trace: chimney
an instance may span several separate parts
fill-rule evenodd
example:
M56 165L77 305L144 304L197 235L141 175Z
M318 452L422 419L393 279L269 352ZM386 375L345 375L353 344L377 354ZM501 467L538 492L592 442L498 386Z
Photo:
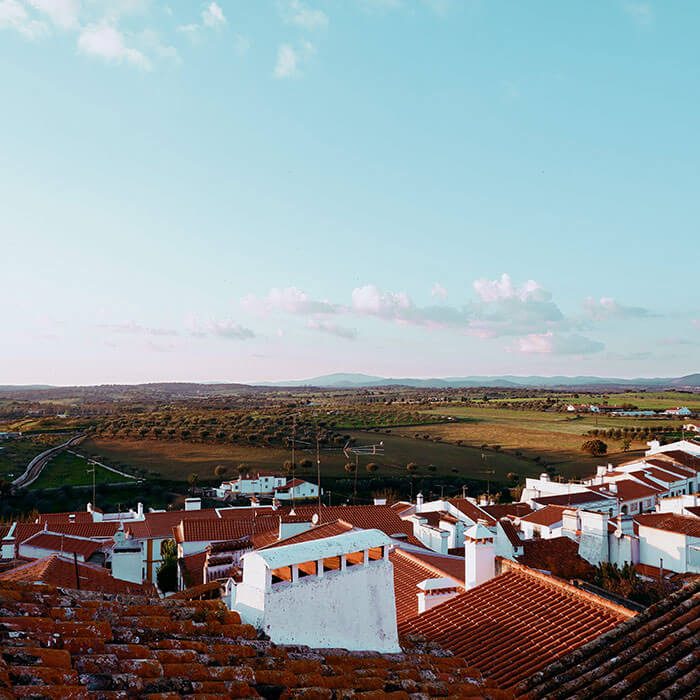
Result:
M383 506L387 504L387 499L385 498L374 498L372 503L376 506Z
M540 480L544 482L549 482L550 480L549 474L545 472L540 474Z
M607 466L607 470L608 472L612 472L614 468L612 464L613 463L608 463Z
M424 503L424 497L421 491L416 496L416 513L420 513L422 511Z
M116 579L138 583L143 583L143 559L141 546L139 542L126 536L123 529L123 523L120 528L114 535L114 546L112 552L112 576Z
M481 519L465 532L465 588L468 590L488 581L495 576L495 536L486 525L486 521Z
M607 484L609 489L611 493L617 493L618 491L618 487L616 482L611 482Z
M190 497L185 499L185 511L196 511L201 510L201 498L197 497Z
M456 596L459 592L460 588L455 581L446 577L441 578L433 578L422 581L417 584L419 591L417 595L418 599L418 613L421 614L442 603Z
M137 505L137 516L140 520L144 518L144 507L142 502L138 502Z
M17 523L13 522L6 536L2 540L1 554L0 555L2 559L10 560L15 558L15 539L14 535Z

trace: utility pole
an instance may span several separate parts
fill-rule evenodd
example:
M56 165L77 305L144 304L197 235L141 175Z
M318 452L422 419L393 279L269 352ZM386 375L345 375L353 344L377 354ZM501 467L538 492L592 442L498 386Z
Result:
M322 508L321 473L320 446L320 432L317 425L316 438L316 450L317 472L318 505L318 524L321 524L322 514L321 516Z
M93 463L92 469L85 470L89 473L92 472L92 504L93 510L96 506L96 475L95 477L96 468Z
M353 504L356 505L357 503L357 484L359 464L359 454L355 452L355 468L354 483Z
M294 514L295 498L294 492L295 468L295 446L296 424L296 415L293 416L292 431L291 454L291 464L292 486L291 492L292 498L292 508L289 514Z

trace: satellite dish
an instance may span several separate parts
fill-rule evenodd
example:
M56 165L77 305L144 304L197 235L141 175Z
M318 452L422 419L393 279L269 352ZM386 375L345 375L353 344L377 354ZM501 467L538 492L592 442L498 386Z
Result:
M312 517L311 521L314 526L318 524L319 520L319 516L318 513L314 513Z

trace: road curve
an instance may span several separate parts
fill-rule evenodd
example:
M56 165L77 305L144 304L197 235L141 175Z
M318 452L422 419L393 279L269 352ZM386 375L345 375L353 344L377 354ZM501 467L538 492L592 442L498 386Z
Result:
M28 465L24 473L17 478L12 483L13 487L18 488L25 488L32 484L40 475L42 471L51 458L70 447L79 443L86 437L86 433L82 433L72 437L68 440L60 445L51 448L41 453L32 459Z

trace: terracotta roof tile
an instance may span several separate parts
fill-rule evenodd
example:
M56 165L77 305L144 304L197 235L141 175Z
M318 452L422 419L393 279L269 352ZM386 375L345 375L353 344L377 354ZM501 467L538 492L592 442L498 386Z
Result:
M521 502L513 502L515 503L487 505L482 507L483 510L496 519L500 519L507 516L516 517L522 517L532 512L532 508L527 503Z
M396 605L397 623L403 622L418 615L418 591L417 584L425 580L446 577L455 579L455 584L463 587L464 579L464 560L457 559L460 565L460 577L454 576L454 565L451 563L439 568L429 561L418 557L413 553L397 548L390 553L390 557L394 570L394 588Z
M23 545L41 549L80 555L86 560L103 546L102 542L86 539L73 537L66 535L46 531L42 531L24 540Z
M553 505L548 505L520 518L524 522L550 527L562 522L563 513L567 508L567 506Z
M688 585L571 653L564 656L520 684L516 690L517 697L532 699L595 698L601 697L630 698L670 698L697 697L700 684L700 580Z
M503 688L510 688L555 659L596 638L634 613L594 597L554 578L515 565L515 568L424 613L399 625L401 635L414 635L432 641L464 658L468 664L478 667L482 673Z
M517 548L522 547L523 540L520 538L518 529L508 517L502 517L499 521L500 526L513 547Z
M162 600L130 595L116 596L42 586L0 582L0 598L5 616L0 619L0 697L85 698L209 698L252 697L323 699L354 697L405 700L409 697L477 697L497 699L504 696L464 662L430 646L418 647L413 651L385 656L371 652L349 652L342 650L317 650L295 646L278 646L258 637L256 629L242 623L237 613L228 611L219 600L190 600L186 595ZM72 617L79 621L59 622Z
M524 540L520 543L523 548L523 554L516 558L518 562L534 569L548 571L559 577L568 579L582 577L593 569L591 565L579 555L577 542L565 536L546 539L536 539Z
M694 537L700 537L700 518L693 516L680 515L671 513L650 513L635 516L634 520L638 525Z
M57 555L52 555L26 563L4 572L0 573L0 582L12 581L17 582L39 582L59 586L76 587L76 561ZM103 567L77 562L77 574L80 580L80 588L84 590L98 591L109 593L142 593L154 591L152 584L137 584L113 578L110 572Z
M449 500L450 503L471 520L476 523L479 519L483 519L490 525L494 525L496 521L496 517L487 512L484 508L476 505L466 498L454 498Z
M354 529L352 525L342 520L335 521L323 524L313 527L306 531L289 537L282 540L275 540L274 542L257 547L255 549L265 549L278 546L312 541L342 534Z
M538 497L532 500L540 505L558 505L569 506L580 505L608 499L613 502L614 498L611 494L605 493L603 494L597 493L592 490L585 491L566 494L559 494L555 495Z
M695 456L681 450L670 450L668 451L660 452L654 454L654 458L661 459L669 459L676 463L688 468L695 473L700 472L700 457Z

